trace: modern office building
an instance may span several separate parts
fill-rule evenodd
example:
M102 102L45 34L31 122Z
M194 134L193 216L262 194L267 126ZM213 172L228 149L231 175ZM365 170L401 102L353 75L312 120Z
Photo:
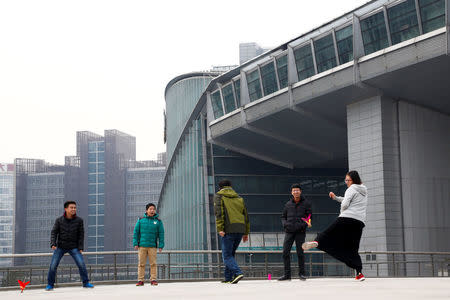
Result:
M374 0L242 64L237 68L213 78L190 111L174 109L185 116L181 121L167 118L167 126L177 121L182 134L172 135L168 132L167 141L171 140L168 169L160 198L161 214L176 224L186 226L185 232L175 236L170 245L185 249L191 244L198 249L213 247L215 237L209 197L220 178L231 177L238 192L246 196L252 221L252 232L266 233L279 231L275 216L282 198L288 197L288 191L278 197L288 186L288 182L297 181L308 187L307 195L313 198L315 212L324 215L313 221L312 234L325 226L338 214L338 207L327 199L327 191L344 192L342 177L349 168L358 170L370 193L366 225L361 244L361 250L388 251L450 251L450 220L444 216L449 215L450 147L448 140L450 105L450 61L449 0L414 0L400 1ZM204 214L198 227L182 217L176 218L173 212L193 198L192 213ZM175 82L189 80L176 78L166 88L167 115L173 110L173 102L184 103L183 97L175 98L168 94ZM259 226L257 209L262 207L264 223ZM380 273L388 275L394 272L391 266L381 268ZM415 272L414 268L407 266L401 272ZM172 199L174 194L183 196L183 201ZM265 191L253 199L252 194L259 191ZM185 89L186 97L191 97L190 89ZM204 240L190 239L200 234ZM270 236L270 244L274 246L274 237Z
M14 164L4 163L0 163L0 254L9 254L13 253L14 223ZM4 267L11 266L12 262L12 259L5 259L0 259L0 267Z
M85 233L85 251L122 250L127 249L129 233L128 229L136 223L134 218L131 225L127 223L127 209L134 205L140 205L142 201L156 200L160 190L158 183L164 175L164 165L155 161L135 161L135 137L116 130L105 130L104 136L85 131L77 132L77 156L65 156L65 166L48 165L44 160L30 159L15 159L15 171L11 174L15 180L15 242L14 253L50 252L50 232L56 218L63 214L63 202L70 200L77 201L77 214L84 219ZM127 170L138 178L136 184L127 186ZM89 256L88 263L96 264L104 262L104 257ZM42 262L38 258L26 263L38 264ZM131 202L127 202L127 198L134 198ZM25 263L22 259L15 263ZM159 157L164 158L163 152ZM133 189L138 185L138 190Z
M249 43L240 43L239 46L239 63L242 64L247 61L256 57L269 50L271 49L267 48L263 48L259 45L257 43L251 42Z

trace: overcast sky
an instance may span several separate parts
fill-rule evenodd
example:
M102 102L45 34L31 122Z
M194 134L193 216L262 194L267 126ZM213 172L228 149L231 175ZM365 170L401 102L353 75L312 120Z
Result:
M102 134L105 129L118 129L137 138L137 160L156 159L156 154L165 151L163 132L164 89L169 81L180 74L209 69L215 65L231 65L239 63L239 42L255 42L264 47L275 47L341 15L367 2L358 0L272 1L235 0L221 1L208 0L174 1L95 0L81 1L0 0L0 162L12 162L16 157L39 158L52 163L63 164L65 155L76 155L76 131L87 130Z

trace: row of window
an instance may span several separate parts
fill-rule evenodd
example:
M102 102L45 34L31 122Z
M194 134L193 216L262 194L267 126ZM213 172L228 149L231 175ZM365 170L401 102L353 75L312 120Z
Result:
M390 7L382 7L369 15L360 19L360 25L364 50L366 55L415 37L445 26L445 0L418 0L419 7L417 9L415 0L406 0ZM353 25L348 25L342 28L334 29L326 35L308 42L294 49L294 56L296 69L299 81L303 80L312 76L353 60ZM287 55L286 51L268 62L245 74L247 82L249 100L251 102L284 88L288 85L288 70ZM241 106L240 78L227 83L211 94L211 102L215 120Z

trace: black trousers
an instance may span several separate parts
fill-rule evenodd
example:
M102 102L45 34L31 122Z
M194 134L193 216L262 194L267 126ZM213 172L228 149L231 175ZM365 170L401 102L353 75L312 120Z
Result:
M361 237L364 226L364 223L356 219L343 217L338 217L326 230L318 234L315 240L318 242L318 248L344 263L349 267L354 269L359 273L362 269L362 263L361 258L358 252Z
M305 240L305 232L300 232L290 233L286 232L284 241L283 246L283 253L284 271L286 276L291 276L291 264L290 253L294 240L296 244L296 250L298 258L299 271L299 275L305 275L305 264L304 253L302 248L302 244Z

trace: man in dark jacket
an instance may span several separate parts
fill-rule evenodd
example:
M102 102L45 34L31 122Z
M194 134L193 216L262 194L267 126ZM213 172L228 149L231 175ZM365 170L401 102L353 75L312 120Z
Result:
M85 288L93 288L94 286L90 284L86 267L83 259L82 252L84 248L84 229L83 220L76 215L76 202L72 201L68 201L64 203L64 215L56 219L55 223L51 232L51 247L54 251L51 262L48 274L48 284L46 288L47 291L53 290L57 268L61 260L65 253L69 253L73 258L79 269L81 279Z
M291 280L290 252L294 241L295 241L299 267L299 274L300 280L306 280L305 271L303 250L301 246L305 239L306 228L309 226L307 222L312 213L311 204L308 200L301 195L302 190L300 184L293 184L291 187L292 198L286 203L281 216L282 223L285 233L285 237L283 246L284 275L277 280Z
M133 238L133 245L136 251L138 249L138 282L136 286L144 286L145 266L148 256L150 264L150 282L153 286L158 285L157 278L157 247L161 253L164 246L164 227L162 222L159 218L159 216L156 212L156 206L152 203L148 203L146 206L146 211L143 217L138 219L134 229Z
M214 197L214 209L216 220L216 228L218 233L221 237L222 256L225 267L224 274L225 278L224 283L230 283L235 284L239 282L244 276L235 259L235 254L236 250L239 246L241 239L244 243L248 240L248 236L250 229L250 225L247 211L244 199L237 194L232 188L230 180L223 180L219 182L219 190Z

